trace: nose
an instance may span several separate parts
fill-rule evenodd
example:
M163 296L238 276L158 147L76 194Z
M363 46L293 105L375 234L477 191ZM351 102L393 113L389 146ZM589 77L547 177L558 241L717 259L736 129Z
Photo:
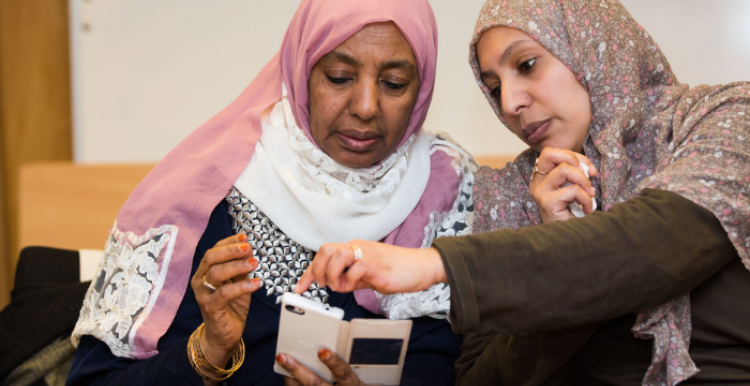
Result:
M500 102L502 111L504 115L515 116L519 115L522 111L530 106L532 102L531 98L524 86L518 82L506 81L502 86Z
M376 116L379 109L379 97L380 91L377 86L377 80L374 81L362 79L356 83L351 97L349 109L351 114L358 116L361 119L366 121L371 119Z

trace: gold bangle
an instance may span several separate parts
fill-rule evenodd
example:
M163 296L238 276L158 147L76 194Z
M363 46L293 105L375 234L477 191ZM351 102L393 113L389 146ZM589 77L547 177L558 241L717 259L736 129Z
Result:
M241 337L237 348L231 358L233 366L229 369L223 369L216 366L207 358L202 348L200 341L206 325L202 323L190 336L187 347L188 354L188 358L194 370L205 380L211 382L220 382L232 376L241 366L244 361L245 355L245 349L244 342ZM219 374L221 377L214 377L210 374Z
M233 367L229 369L223 369L211 363L200 345L200 337L202 336L205 329L205 325L201 324L196 331L198 337L195 341L196 344L195 348L200 358L205 360L205 363L211 372L222 375L231 376L232 373L236 372L243 363L245 354L244 346L244 342L241 337L239 344L232 357Z
M188 349L188 356L192 367L201 378L206 381L213 382L221 382L227 378L215 378L205 373L197 363L197 359L194 352Z

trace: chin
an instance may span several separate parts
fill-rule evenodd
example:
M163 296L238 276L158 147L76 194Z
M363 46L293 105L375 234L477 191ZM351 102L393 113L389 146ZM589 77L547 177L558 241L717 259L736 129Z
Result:
M344 157L332 158L339 164L346 167L359 169L362 168L366 168L373 165L378 161L372 161L370 157L365 156L361 154L357 154L356 156L348 157L344 156Z
M533 150L538 153L542 153L540 152L546 147L550 147L548 146L539 146L535 144L534 145L530 144L527 143L528 146Z
M337 157L331 156L334 160L341 165L352 168L367 168L376 164L389 155L391 153L387 153L383 155L379 154L378 149L369 149L364 152L355 152L347 149L343 149L335 156Z

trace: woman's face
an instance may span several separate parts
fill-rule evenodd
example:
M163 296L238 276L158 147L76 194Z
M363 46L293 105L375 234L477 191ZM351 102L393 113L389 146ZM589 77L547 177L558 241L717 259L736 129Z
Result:
M406 133L410 117L417 99L420 84L415 56L409 44L394 23L383 23L369 24L319 60L312 70L308 83L309 91L310 127L312 135L318 146L338 163L349 167L358 168L371 166L393 152Z
M590 97L586 90L576 79L572 71L550 52L527 34L515 28L499 26L485 31L476 44L476 51L481 73L481 80L491 91L492 96L497 99L503 115L511 131L537 152L548 146L582 152L583 146L591 121Z

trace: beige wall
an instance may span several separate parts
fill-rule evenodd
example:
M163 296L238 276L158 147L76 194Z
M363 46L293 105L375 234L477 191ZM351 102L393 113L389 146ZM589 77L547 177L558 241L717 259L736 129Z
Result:
M194 115L189 122L166 122L150 127L98 108L90 108L101 121L88 122L81 114L82 131L76 135L77 159L86 162L155 162L194 128L232 100L276 50L298 0L209 3L196 2L176 9L167 3L144 0L113 0L106 2L71 1L69 6L81 8L80 14L73 17L73 32L81 36L79 58L81 72L101 75L79 87L80 100L115 101L116 112L126 112L133 104L119 103L121 98L107 82L122 79L132 91L140 82L155 88L148 92L136 90L132 101L158 107L153 114L131 114L150 122L159 122L160 118ZM71 132L68 2L64 0L0 0L0 308L6 304L17 254L17 179L19 166L30 161L72 159ZM750 39L748 33L750 2L743 0L717 0L716 4L700 0L622 0L633 14L655 37L671 61L681 80L692 84L725 82L720 76L728 75L730 80L750 80ZM431 0L440 27L440 58L435 98L426 125L427 129L447 131L477 155L515 154L525 147L499 124L476 87L466 63L466 45L482 0ZM130 31L138 43L130 46L113 44L105 39L96 40L114 26L115 32ZM98 59L82 55L92 43L97 55L114 46L121 55L130 47L139 55ZM127 58L154 59L168 64L159 76L147 78L155 69L152 64L137 62L140 67L125 68ZM200 48L199 55L169 55L166 50L175 46L170 37ZM242 12L234 12L239 21L227 23L220 9L237 3L249 8ZM220 56L227 51L247 55L250 59L230 60ZM133 7L143 4L150 12L122 12L122 7ZM241 38L237 42L211 36L216 31ZM204 66L200 58L219 58L219 67ZM152 8L166 7L168 17L159 18ZM90 84L103 85L104 93L88 92ZM159 92L177 89L178 99L165 96ZM211 91L225 79L227 91ZM148 24L170 26L152 33ZM256 27L259 32L241 30L244 26ZM151 96L156 102L143 103L144 96ZM195 106L185 103L195 96L198 102ZM701 46L701 55L694 55L694 46ZM181 84L188 87L187 92L172 86ZM166 102L176 100L174 112ZM121 122L128 123L127 130L116 126ZM134 135L133 130L147 130L144 134ZM716 71L716 63L722 63L722 71Z
M156 162L195 128L229 104L278 50L287 25L300 0L260 1L184 2L183 7L173 7L173 1L134 0L80 1L71 1L74 57L76 115L75 122L75 160L86 163L117 162ZM703 83L713 84L750 79L750 0L621 0L633 15L656 40L669 59L680 81L695 85ZM436 86L430 112L425 123L425 129L446 132L476 156L516 154L527 147L499 122L478 88L468 65L468 42L483 0L430 0L439 27L439 51Z
M70 98L70 80L67 0L0 0L0 215L0 308L7 304L17 257L17 190L19 166L29 162L43 160L72 160Z

